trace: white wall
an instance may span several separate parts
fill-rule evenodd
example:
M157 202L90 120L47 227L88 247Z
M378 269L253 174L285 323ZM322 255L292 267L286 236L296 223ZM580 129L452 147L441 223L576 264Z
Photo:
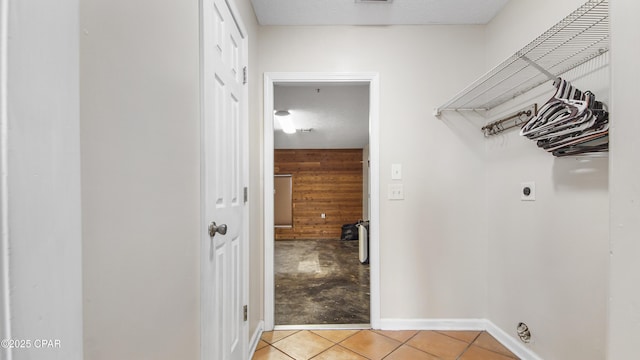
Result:
M518 131L510 131L487 140L487 163L488 282L488 319L515 338L515 329L520 320L528 324L533 336L529 347L544 359L604 359L606 350L607 294L609 208L608 183L608 158L578 161L574 158L557 158L536 147L536 143L518 135ZM489 69L525 45L581 5L583 1L524 1L512 1L487 27L487 64ZM608 56L603 56L565 75L576 86L584 91L592 90L599 99L610 105ZM550 98L554 89L549 83L491 112L490 117L497 119L500 114L508 114L534 102L540 106ZM536 181L536 202L520 201L520 183L526 181Z
M532 1L528 0L509 1L503 9L486 27L487 43L487 63L488 69L492 68L522 48L582 5L587 0L565 0L561 1L547 0Z
M84 345L87 359L199 359L200 340L199 307L200 140L199 123L199 24L198 1L169 0L165 1L83 0L81 4L81 111L84 290Z
M8 222L3 222L2 235L8 236L9 254L10 320L10 334L3 330L3 339L7 337L31 341L31 349L13 349L13 360L29 359L78 360L83 358L82 341L81 263L79 94L78 83L78 1L10 0L9 4L8 25L8 73L7 86L8 118L3 116L3 142L7 139L2 175L7 177L8 191L3 193L3 215ZM37 339L59 340L59 347L40 348ZM2 348L2 359L9 359L9 354Z
M200 134L199 123L199 1L169 1L81 0L82 152L84 266L85 346L88 359L198 359L200 346L199 287ZM261 120L258 90L262 86L257 70L257 23L249 0L235 1L249 38L250 166L250 260L249 329L252 334L263 318L262 293L262 223L260 161Z
M479 26L314 27L261 27L259 42L260 72L380 72L380 174L381 196L380 212L381 294L381 316L383 321L393 319L485 318L485 300L486 235L484 217L484 176L481 141L467 141L468 137L482 139L481 133L467 122L455 123L434 119L432 110L465 85L468 80L482 73L485 62L468 60L484 57L484 30ZM403 163L405 201L386 201L387 185L391 182L391 163Z
M637 114L637 102L636 90L640 81L640 70L637 65L640 57L640 51L637 45L637 36L640 32L640 24L637 20L637 15L640 11L640 3L633 1L611 0L612 62L612 116L610 184L611 232L611 255L609 318L609 340L608 359L614 360L636 358L638 351L636 346L640 329L640 286L640 245L638 241L640 232L640 167L637 135L640 133L640 125Z

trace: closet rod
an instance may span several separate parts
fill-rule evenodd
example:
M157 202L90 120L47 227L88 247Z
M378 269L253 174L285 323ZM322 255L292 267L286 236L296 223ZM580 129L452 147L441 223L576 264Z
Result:
M496 135L507 130L517 127L521 126L531 119L533 117L537 115L537 104L535 103L517 112L503 118L499 120L494 121L488 124L481 128L486 138L487 137L492 135ZM514 123L506 127L503 125L511 121Z

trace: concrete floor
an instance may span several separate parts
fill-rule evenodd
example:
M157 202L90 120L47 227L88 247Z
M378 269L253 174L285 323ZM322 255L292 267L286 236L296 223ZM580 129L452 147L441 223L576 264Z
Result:
M275 325L341 324L368 324L370 320L370 284L369 265L360 264L358 256L358 241L324 240L280 240L275 242Z

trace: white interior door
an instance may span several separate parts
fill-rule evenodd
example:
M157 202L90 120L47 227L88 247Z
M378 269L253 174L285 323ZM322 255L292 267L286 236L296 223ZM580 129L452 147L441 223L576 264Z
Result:
M201 247L201 339L203 360L240 360L246 355L247 329L244 317L245 291L245 251L246 243L244 226L245 206L244 192L245 176L244 164L245 156L246 92L244 88L245 67L247 61L246 42L225 0L202 0L202 45L203 162L204 230Z

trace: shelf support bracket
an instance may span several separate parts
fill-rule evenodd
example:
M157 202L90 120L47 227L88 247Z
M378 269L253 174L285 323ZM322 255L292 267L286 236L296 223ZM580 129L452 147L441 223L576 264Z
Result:
M545 75L551 80L554 80L558 77L549 72L545 69L524 55L522 55L521 58L535 68Z

